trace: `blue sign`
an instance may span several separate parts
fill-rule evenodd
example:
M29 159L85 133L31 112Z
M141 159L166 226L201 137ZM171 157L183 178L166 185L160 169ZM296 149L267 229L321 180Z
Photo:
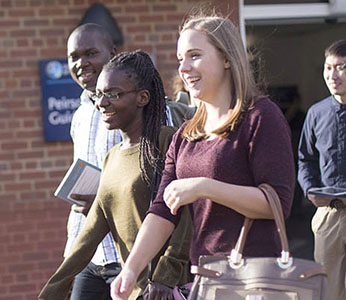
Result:
M52 59L48 60L41 60L40 63L41 90L42 90L42 108L43 116L44 136L46 141L59 141L71 139L70 134L70 125L73 114L80 104L80 95L82 90L77 83L75 83L70 75L68 67L67 59Z

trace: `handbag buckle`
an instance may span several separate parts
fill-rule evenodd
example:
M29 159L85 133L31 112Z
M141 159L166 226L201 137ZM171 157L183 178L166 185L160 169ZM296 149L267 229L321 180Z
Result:
M244 259L242 258L242 254L237 251L236 249L232 249L231 254L228 261L229 261L229 264L232 269L238 269L244 265Z
M289 268L293 264L293 260L291 256L290 258L290 253L286 251L282 251L281 253L281 257L277 259L278 264L280 268L285 269Z

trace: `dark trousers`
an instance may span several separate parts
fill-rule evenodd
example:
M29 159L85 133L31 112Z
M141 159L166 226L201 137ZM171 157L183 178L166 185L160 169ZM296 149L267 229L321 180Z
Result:
M94 264L90 262L86 268L75 277L74 281L71 295L69 300L111 300L110 293L110 284L116 277L120 273L121 269L120 264L114 263L103 266L99 266Z

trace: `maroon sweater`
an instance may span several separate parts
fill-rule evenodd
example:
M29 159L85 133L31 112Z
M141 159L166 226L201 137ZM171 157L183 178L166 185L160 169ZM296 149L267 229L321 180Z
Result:
M289 215L292 202L295 180L294 162L290 138L290 131L286 121L279 108L268 99L261 99L256 102L253 109L249 110L236 130L232 132L227 138L189 142L181 138L182 126L174 136L166 157L165 168L157 196L149 211L166 219L176 224L179 222L179 214L173 217L163 200L163 193L165 188L172 180L184 178L199 177L206 177L233 184L247 186L257 186L262 183L270 183L278 193L282 203L285 217ZM199 199L189 206L193 220L194 234L190 252L191 264L197 264L199 255L228 255L235 245L245 217L232 209L216 203L208 199ZM274 222L270 220L256 220L248 235L244 250L244 256L278 256L281 251L281 247Z

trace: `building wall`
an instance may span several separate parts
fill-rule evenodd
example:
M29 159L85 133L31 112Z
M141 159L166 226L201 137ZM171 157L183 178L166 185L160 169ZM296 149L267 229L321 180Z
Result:
M70 141L62 142L45 142L43 138L40 85L38 63L40 59L51 58L64 58L66 53L65 45L68 34L78 24L87 8L96 1L78 0L0 0L0 230L0 300L29 300L36 299L38 291L62 260L62 254L66 238L66 222L70 205L53 197L53 192L72 161L72 146ZM170 79L176 72L175 44L177 35L177 28L186 12L201 1L181 0L106 0L101 2L109 9L121 28L125 38L123 50L130 50L141 48L155 55L168 92ZM234 20L238 19L238 0L231 1L216 1L224 13L229 12Z

